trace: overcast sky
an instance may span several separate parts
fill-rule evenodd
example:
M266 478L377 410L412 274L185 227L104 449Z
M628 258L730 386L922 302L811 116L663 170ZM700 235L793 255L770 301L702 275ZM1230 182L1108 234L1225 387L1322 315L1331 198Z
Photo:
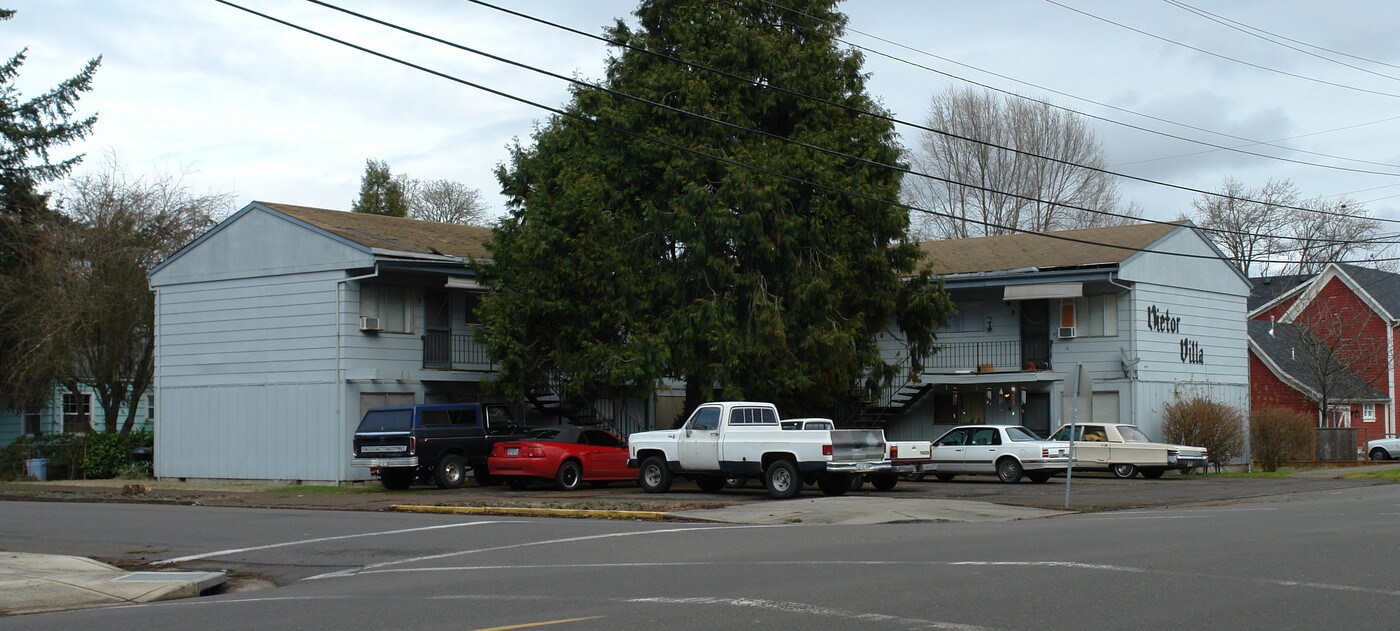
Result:
M1181 0L1231 21L1365 60L1289 44L1360 68L1354 68L1289 49L1213 22L1164 0L1042 0L936 1L848 0L841 7L850 17L846 40L880 52L866 54L870 91L901 120L923 123L931 94L972 80L1132 125L1218 145L1241 146L1248 142L1172 124L1179 123L1255 141L1276 141L1298 152L1257 145L1245 149L1311 164L1302 164L1224 151L1100 120L1090 120L1113 170L1186 187L1213 189L1228 175L1256 187L1269 178L1291 178L1308 197L1348 194L1384 219L1400 219L1400 174L1400 151L1400 37L1400 3L1393 0L1325 2L1310 0ZM104 56L93 90L81 99L80 111L100 116L93 136L78 147L92 167L109 151L136 173L193 171L184 180L194 191L231 193L237 209L253 199L347 210L357 196L366 157L386 160L394 171L422 179L451 178L482 190L498 215L504 209L493 171L514 136L526 140L544 111L363 54L209 0L0 0L19 13L0 27L0 55L30 49L18 84L24 97L37 94L75 73L91 56ZM461 0L344 2L339 5L560 74L600 79L607 50L599 42ZM249 7L490 87L557 108L568 99L564 83L386 29L312 4L285 0L234 0ZM495 0L504 6L595 34L616 18L628 18L636 3L623 0ZM1187 209L1194 192L1122 181L1124 198L1137 201L1150 218L1172 219ZM902 127L903 143L910 147L917 131ZM1065 7L1117 22L1116 26Z

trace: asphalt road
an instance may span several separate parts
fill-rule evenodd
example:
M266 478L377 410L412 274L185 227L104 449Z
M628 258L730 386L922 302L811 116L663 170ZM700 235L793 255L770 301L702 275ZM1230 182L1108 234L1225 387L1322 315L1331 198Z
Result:
M0 505L0 547L18 551L80 554L123 563L185 559L167 566L266 575L278 588L138 606L0 618L0 628L206 629L299 628L491 629L536 625L560 629L720 629L768 625L807 629L1332 629L1392 629L1400 611L1400 550L1393 537L1400 514L1400 485L1332 489L1188 507L1089 513L1025 521L971 524L920 523L871 526L739 526L121 504L6 502Z

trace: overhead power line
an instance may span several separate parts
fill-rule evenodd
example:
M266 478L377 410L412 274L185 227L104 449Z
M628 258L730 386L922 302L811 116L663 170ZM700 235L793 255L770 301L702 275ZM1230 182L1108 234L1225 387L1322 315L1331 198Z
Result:
M1249 30L1282 40L1341 56L1382 66L1400 69L1400 65L1393 64L1371 58L1359 56L1298 40L1231 19L1225 17L1176 0L1163 0L1169 3L1204 16L1209 16Z
M219 3L322 39L413 69L498 96L589 125L716 161L829 192L896 207L910 209L927 214L957 218L949 214L916 207L778 172L611 125L577 113L546 105L509 93L439 71L242 6L228 0L214 0ZM1149 252L1142 248L1100 243L1059 234L1037 232L968 218L968 223L1010 232L1037 235L1045 238L1136 252ZM1163 255L1183 258L1219 260L1218 256L1172 252L1154 252ZM1292 264L1296 261L1256 261L1260 263ZM1374 261L1387 259L1369 259Z
M1246 61L1187 44L1114 21L1080 9L1063 4L1055 0L1043 0L1048 3L1102 22L1133 32L1171 44L1246 66L1269 72L1348 90L1364 93L1395 98L1400 98L1400 94L1378 91L1334 82L1290 72Z
M1400 174L1374 171L1317 163L1260 153L1190 138L1081 111L993 86L934 68L843 39L838 39L839 42L858 50L1012 97L1044 105L1099 121L1176 140L1255 157L1315 167L1374 175L1395 176ZM847 27L849 31L913 52L1032 88L1105 108L1183 128L1245 142L1251 145L1262 145L1293 152L1346 161L1399 168L1397 164L1374 162L1295 148L1252 139L1167 119L1080 96L977 67L860 30ZM823 19L769 0L763 0L766 4L810 19L825 21Z
M879 168L1024 201L1063 207L1104 216L1147 223L1168 224L1173 222L1161 221L1069 204L1055 203L1032 196L1004 191L989 187L962 182L910 169L906 167L880 162L694 112L613 89L605 86L545 70L534 66L480 50L320 0L306 0L311 3L414 36L502 63L569 83L577 87L595 90L646 105L738 131L762 136L786 143ZM857 114L886 117L824 99L809 97L814 100L838 107ZM1204 231L1222 234L1233 233L1225 229L1197 227ZM1279 235L1263 234L1258 236L1276 239L1287 239L1291 237ZM792 92L768 82L762 87ZM699 67L691 63L668 58L691 67ZM746 83L758 85L751 80L735 77ZM1080 166L1063 160L1055 160L1069 165ZM1336 240L1321 240L1328 243L1343 242ZM1002 149L1007 148L989 143L983 143Z
M1250 29L1191 6L1174 0L1163 0L1169 4L1208 20L1258 39L1332 63L1388 79L1400 81L1398 77L1378 72L1341 61L1276 40L1257 33Z
M883 113L869 111L792 90L770 82L763 83L723 70L700 64L666 53L660 53L627 44L618 40L592 34L531 15L504 8L481 0L466 0L472 3L548 26L637 52L710 72L757 87L774 90L855 113L964 141L1043 160L1100 173L1106 175L1175 189L1207 196L1225 198L1230 197L1217 192L1107 170L1002 145L895 118ZM946 179L923 173L902 169L907 173L952 184L1043 203L1049 202ZM1282 205L1284 209L1350 218L1352 215L1319 209ZM1107 211L1066 206L1073 209L1123 218L1127 216ZM1263 201L1235 197L1238 201L1259 203ZM307 0L330 8L336 8L317 0ZM791 10L767 1L770 6L784 10ZM1396 220L1376 218L1377 221L1400 223ZM818 18L799 12L801 16ZM1152 221L1134 217L1141 221ZM599 87L588 83L589 87Z

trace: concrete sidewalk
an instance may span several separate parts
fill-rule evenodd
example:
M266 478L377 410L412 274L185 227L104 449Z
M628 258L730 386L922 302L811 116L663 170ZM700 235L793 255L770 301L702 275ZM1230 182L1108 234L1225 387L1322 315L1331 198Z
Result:
M132 572L83 557L12 552L0 552L0 615L36 613L194 597L225 582L226 576L221 572Z

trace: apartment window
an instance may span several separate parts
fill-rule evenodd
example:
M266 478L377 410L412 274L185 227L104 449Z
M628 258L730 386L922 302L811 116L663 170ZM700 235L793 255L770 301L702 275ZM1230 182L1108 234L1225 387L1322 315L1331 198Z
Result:
M154 395L147 395L146 398L146 415L148 423L153 423L155 419L156 414L155 399Z
M90 421L92 396L88 393L81 393L75 394L67 391L63 396L63 433L84 433L88 430Z
M407 287L375 284L363 284L361 288L360 303L360 315L366 317L378 317L383 331L387 332L412 333L412 319L411 288Z
M946 332L974 332L985 331L987 320L984 302L964 302L957 304L957 312L950 320Z
M23 413L23 434L31 436L38 436L42 434L42 427L41 422L42 416L40 412L31 411Z
M1094 294L1075 299L1065 299L1061 301L1060 320L1060 327L1074 327L1078 337L1114 337L1118 335L1118 294Z
M465 307L464 308L466 324L481 324L479 309L483 294L479 292L466 292L464 296Z
M1376 422L1376 408L1375 404L1362 404L1362 418L1364 422Z

